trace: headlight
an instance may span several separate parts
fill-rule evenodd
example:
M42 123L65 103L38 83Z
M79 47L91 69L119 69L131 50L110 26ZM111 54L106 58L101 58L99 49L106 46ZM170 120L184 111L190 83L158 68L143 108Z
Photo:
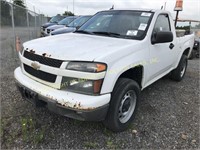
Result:
M101 88L103 81L103 79L96 80L80 79L71 78L67 77L63 77L62 82L62 84L61 89L65 89L71 91L73 91L79 93L89 94L96 95L100 94ZM106 71L107 67L107 65L103 63L99 63L81 62L69 62L66 68L66 69L71 70L84 72L97 73L101 72Z
M69 91L80 93L92 95L96 95L100 94L101 87L103 82L103 79L94 81L93 80L81 79L77 79L73 78L63 77L62 82L61 89L65 89Z
M106 71L107 67L106 64L100 63L96 63L80 62L69 62L69 64L68 64L66 69L71 70L86 72L96 73L99 72Z

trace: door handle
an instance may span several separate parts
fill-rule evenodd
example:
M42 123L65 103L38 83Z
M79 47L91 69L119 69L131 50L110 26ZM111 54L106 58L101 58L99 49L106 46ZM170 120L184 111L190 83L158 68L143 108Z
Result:
M175 45L172 43L169 45L170 50L171 49L173 49Z

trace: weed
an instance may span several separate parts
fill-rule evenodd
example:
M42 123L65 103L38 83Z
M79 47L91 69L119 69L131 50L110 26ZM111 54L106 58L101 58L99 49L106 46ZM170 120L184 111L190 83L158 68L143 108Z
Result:
M117 149L117 145L114 144L113 141L111 141L110 137L107 142L106 140L106 145L108 149Z
M73 120L74 125L81 125L82 122L78 120Z
M22 120L21 118L22 132L23 140L27 142L28 138L28 123L27 119L23 118Z
M1 118L0 127L0 138L2 139L4 128L4 123L2 119Z
M38 129L36 127L37 122L31 118L22 118L21 121L22 133L23 139L25 142L29 142L34 144L35 145L39 144L44 139L44 135L46 130L44 126Z
M34 144L36 145L42 142L44 138L45 130L45 129L43 126L41 131L39 131L36 135L35 133L34 140Z
M133 130L133 129L137 129L138 128L134 125L136 124L129 124L128 129Z
M93 149L97 148L97 143L93 142L85 142L84 145L86 148Z
M105 135L109 137L111 137L113 134L114 133L106 128L104 128L103 133Z
M107 141L106 145L108 149L113 149L114 146L112 141Z

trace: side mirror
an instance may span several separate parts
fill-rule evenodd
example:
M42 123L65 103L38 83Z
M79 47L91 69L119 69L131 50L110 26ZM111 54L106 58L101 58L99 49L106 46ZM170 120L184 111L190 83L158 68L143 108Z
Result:
M174 41L173 40L173 33L170 31L158 31L160 32L153 33L151 43L152 41L152 44L162 43L166 43Z
M82 26L77 26L76 29L77 30Z

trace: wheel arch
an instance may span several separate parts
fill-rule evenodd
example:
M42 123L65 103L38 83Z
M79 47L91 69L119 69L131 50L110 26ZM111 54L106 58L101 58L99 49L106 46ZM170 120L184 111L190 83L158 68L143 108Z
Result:
M130 68L120 73L117 78L114 84L114 86L116 85L117 81L121 78L126 78L131 79L137 82L141 89L142 87L143 77L144 73L144 69L143 65L137 65L137 66ZM114 88L113 86L113 88L112 91Z
M188 48L184 48L186 49L181 53L180 53L176 62L174 66L174 69L177 67L180 61L182 56L185 55L186 55L189 60L189 58L191 51L189 46Z
M191 51L190 52L190 47L189 47L184 50L182 55L180 56L184 55L188 56L186 57L189 58Z

